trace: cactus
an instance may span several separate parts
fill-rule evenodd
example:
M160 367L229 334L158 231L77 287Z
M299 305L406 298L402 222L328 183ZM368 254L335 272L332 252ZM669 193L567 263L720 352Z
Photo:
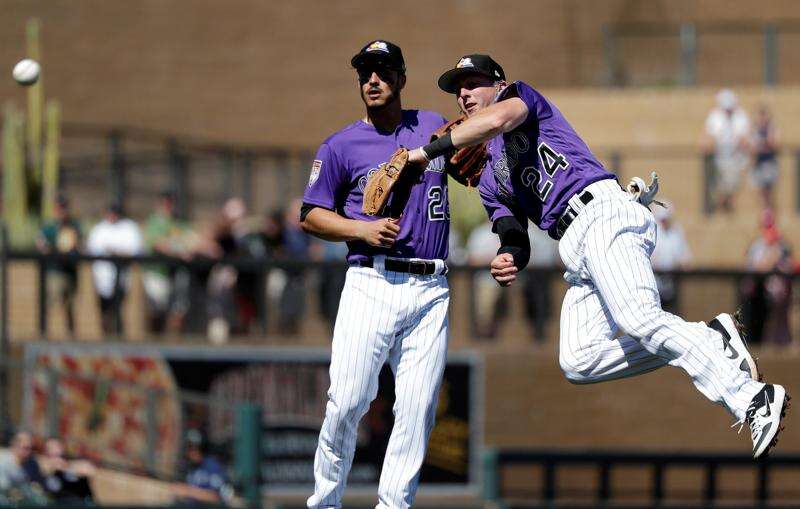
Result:
M60 104L53 99L47 102L47 109L44 153L43 158L41 196L41 218L51 220L54 216L54 207L57 197L59 182L59 151L60 129Z
M28 105L27 116L27 143L30 177L29 181L35 189L41 184L42 169L41 141L44 94L43 74L34 85L27 87L27 101ZM41 63L41 55L39 39L40 25L38 19L34 18L27 22L27 56Z
M26 175L24 144L24 126L22 116L12 105L8 104L5 109L3 129L3 216L9 227L9 240L13 245L25 244L26 230L28 223L28 187Z
M40 221L52 217L58 190L59 178L60 107L57 101L48 101L44 127L46 131L45 147L42 146L43 112L44 96L42 75L38 82L27 89L27 119L10 103L5 105L2 131L3 165L3 219L8 224L9 238L12 245L19 247L31 247ZM39 20L31 19L27 25L28 56L40 61Z

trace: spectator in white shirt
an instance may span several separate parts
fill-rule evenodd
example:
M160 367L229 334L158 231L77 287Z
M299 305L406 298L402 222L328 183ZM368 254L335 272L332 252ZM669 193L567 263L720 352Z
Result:
M144 247L143 239L138 226L134 221L124 217L120 205L111 205L105 210L104 219L91 229L87 242L87 251L90 255L99 256L134 256L142 254ZM103 332L121 334L123 330L121 311L122 302L127 289L127 269L119 266L119 275L117 265L113 262L107 261L95 261L92 267L94 284L99 298L101 310Z
M691 253L681 226L675 223L673 216L673 204L665 201L664 207L655 206L654 214L658 222L657 241L652 257L652 266L655 271L677 271L687 268L691 260ZM678 294L677 281L674 276L665 274L658 274L656 278L663 309L675 313L678 305Z
M730 89L723 89L716 94L717 105L709 114L706 120L704 147L713 157L715 168L715 182L716 204L728 213L733 210L733 195L739 184L742 172L750 162L750 139L751 131L749 118L746 112L739 106L736 95Z

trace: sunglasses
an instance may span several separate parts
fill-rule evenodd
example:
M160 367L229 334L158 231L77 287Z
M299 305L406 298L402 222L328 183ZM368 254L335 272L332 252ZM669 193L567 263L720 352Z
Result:
M385 67L362 67L357 70L359 82L362 85L369 82L373 73L377 74L381 81L391 84L395 82L396 78L394 73L397 72Z

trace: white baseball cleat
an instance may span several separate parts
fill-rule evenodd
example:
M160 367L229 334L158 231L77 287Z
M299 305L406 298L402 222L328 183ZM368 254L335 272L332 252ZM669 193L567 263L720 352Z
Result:
M722 335L724 352L725 357L738 365L739 369L749 374L752 380L762 381L762 376L758 369L757 363L748 351L747 345L744 335L743 327L737 317L727 313L722 313L709 322L708 326L718 332Z
M745 419L735 424L742 424L746 422L750 427L753 444L753 458L766 457L771 449L777 443L778 435L784 428L781 423L786 411L790 406L790 397L781 385L768 384L758 393L754 396L747 410Z

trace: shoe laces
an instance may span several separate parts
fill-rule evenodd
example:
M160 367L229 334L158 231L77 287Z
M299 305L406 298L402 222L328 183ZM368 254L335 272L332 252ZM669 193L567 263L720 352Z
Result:
M745 417L735 422L731 426L731 428L738 426L737 434L740 434L745 424L750 425L751 435L753 438L760 434L764 424L763 419L758 419L758 415L756 414L756 410L760 405L755 402L757 401L752 401L745 412Z

